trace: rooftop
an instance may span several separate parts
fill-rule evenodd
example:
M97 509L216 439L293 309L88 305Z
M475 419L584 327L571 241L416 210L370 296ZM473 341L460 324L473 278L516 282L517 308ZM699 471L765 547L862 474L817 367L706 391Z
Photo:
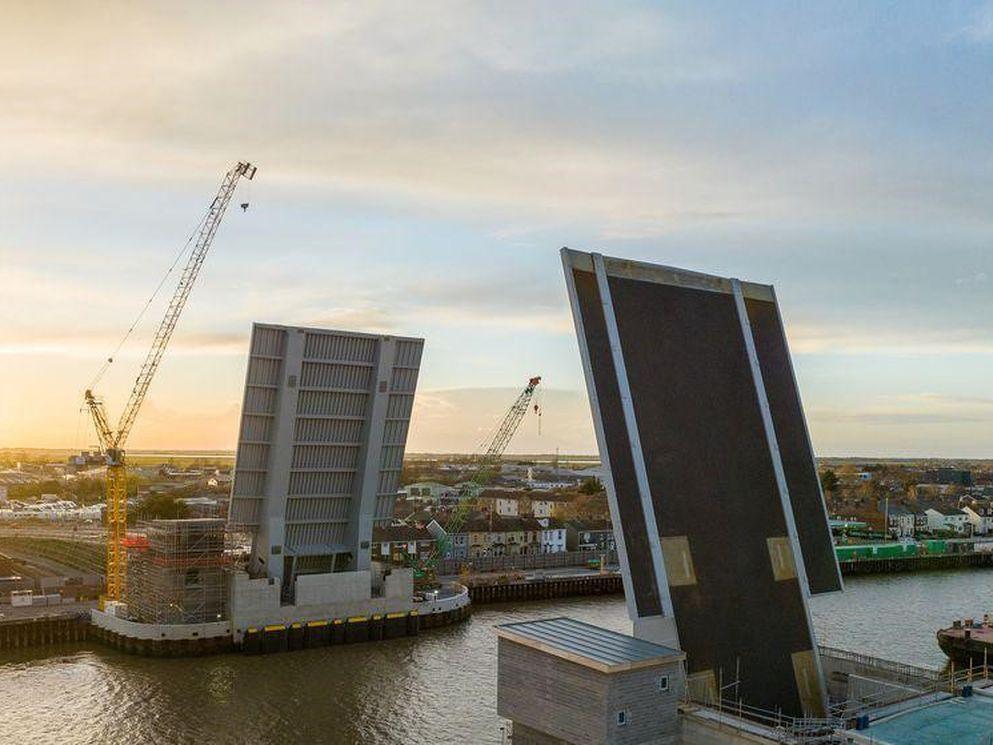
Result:
M374 526L372 532L372 540L378 543L396 541L431 541L435 538L423 527L404 526Z
M938 512L944 516L960 516L967 513L962 510L957 508L951 507L937 507L933 509Z
M496 627L496 633L500 637L606 673L615 673L684 659L684 653L675 649L643 640L566 617L558 617L534 621L505 624Z
M533 517L508 517L497 515L488 516L480 515L466 521L460 532L467 533L494 533L509 532L540 531L546 529Z

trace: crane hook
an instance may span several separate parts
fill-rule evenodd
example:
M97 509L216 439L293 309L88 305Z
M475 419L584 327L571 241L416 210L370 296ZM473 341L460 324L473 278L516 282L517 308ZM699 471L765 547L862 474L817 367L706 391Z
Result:
M244 202L240 204L241 209L242 207L243 212L247 211L247 210L249 206L249 202Z

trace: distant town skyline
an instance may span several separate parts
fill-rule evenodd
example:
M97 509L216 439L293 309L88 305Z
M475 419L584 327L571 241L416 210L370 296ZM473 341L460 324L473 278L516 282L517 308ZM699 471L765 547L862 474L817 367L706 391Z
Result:
M232 163L250 158L260 172L223 225L129 442L131 449L232 449L236 439L250 323L260 321L423 336L426 343L408 450L472 452L530 375L542 374L544 417L524 422L512 452L596 452L557 250L565 245L776 285L817 455L993 457L992 141L993 3L685 6L677 3L571 4L567 15L554 3L408 5L374 2L335 7L221 3L165 13L143 4L11 4L0 13L0 168L0 447L85 447L95 441L81 393L145 302ZM113 418L118 415L163 306L164 292L99 386Z

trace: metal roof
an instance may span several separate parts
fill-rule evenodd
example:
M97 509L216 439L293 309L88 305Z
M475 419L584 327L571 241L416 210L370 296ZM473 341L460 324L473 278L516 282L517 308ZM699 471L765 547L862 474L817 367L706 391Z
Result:
M534 621L505 624L495 627L498 636L604 672L617 672L679 660L686 657L681 651L566 617L558 617Z

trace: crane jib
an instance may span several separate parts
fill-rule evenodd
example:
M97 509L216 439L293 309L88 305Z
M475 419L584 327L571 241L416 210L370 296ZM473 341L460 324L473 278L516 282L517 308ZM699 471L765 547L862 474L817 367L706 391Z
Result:
M164 316L157 329L151 346L143 362L115 432L110 427L103 403L90 389L85 392L85 401L94 423L101 446L107 454L108 464L106 483L107 554L106 559L107 589L104 599L119 600L124 595L126 578L126 554L121 544L127 532L126 511L127 503L124 446L154 376L222 219L240 179L252 180L258 168L247 162L240 162L227 172L200 225L193 249L182 271Z

